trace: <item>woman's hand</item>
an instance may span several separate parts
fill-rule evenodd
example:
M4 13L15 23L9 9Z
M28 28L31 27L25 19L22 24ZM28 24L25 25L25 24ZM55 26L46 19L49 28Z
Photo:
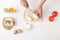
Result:
M21 5L27 8L29 7L28 2L25 0L21 0Z
M37 16L38 15L39 18L42 18L43 14L42 7L39 7L35 9L34 12Z
M41 0L41 1L38 6L37 9L34 10L34 12L39 16L37 17L42 18L43 14L43 8L42 8L44 3L45 3L46 0Z

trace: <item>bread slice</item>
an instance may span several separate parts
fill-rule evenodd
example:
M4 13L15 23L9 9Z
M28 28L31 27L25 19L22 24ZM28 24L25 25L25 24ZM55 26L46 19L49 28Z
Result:
M11 17L5 17L4 16L3 21L2 23L4 28L8 30L12 28L14 26L15 22L13 18Z
M30 9L26 9L26 11L24 13L24 17L26 21L39 21L40 20L38 16L31 10Z

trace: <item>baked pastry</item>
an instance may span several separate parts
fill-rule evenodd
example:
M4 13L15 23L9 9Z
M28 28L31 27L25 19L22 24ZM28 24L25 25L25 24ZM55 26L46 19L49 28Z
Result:
M14 30L14 34L22 33L24 31L21 29L16 29L18 30Z
M14 34L17 34L17 30L14 30Z
M13 18L11 17L4 17L2 22L3 26L5 29L10 30L15 24L15 22Z

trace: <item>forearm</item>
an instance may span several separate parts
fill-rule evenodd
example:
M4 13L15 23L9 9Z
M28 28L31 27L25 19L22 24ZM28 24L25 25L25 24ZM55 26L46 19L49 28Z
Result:
M45 2L47 0L41 0L41 1L38 6L38 7L42 6Z
M21 1L21 5L27 8L29 7L29 5L27 1L28 0L19 0Z
M25 1L27 0L22 0Z

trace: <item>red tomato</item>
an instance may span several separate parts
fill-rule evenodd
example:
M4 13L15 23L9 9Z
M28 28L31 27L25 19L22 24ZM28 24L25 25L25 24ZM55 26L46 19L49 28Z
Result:
M52 21L50 22L54 21L54 17L52 16L50 16L49 19L49 21Z
M58 12L57 11L53 11L52 16L57 17L58 16Z

